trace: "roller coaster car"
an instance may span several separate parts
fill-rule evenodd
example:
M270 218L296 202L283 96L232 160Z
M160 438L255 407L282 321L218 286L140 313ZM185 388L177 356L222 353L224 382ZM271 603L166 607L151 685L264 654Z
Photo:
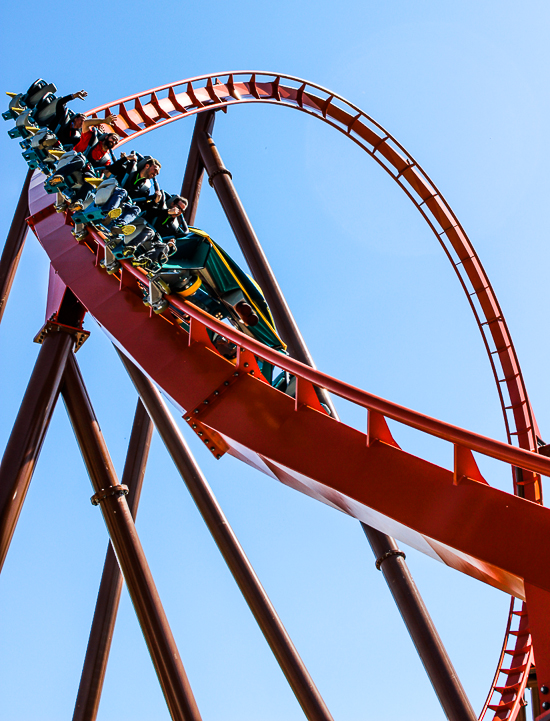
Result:
M82 211L73 215L73 219L77 222L86 223L98 223L105 219L106 214L102 207L109 199L113 191L119 185L113 175L102 180L101 184L97 187L93 201L85 206Z
M149 284L144 286L144 302L158 314L170 307L166 295L177 294L218 319L227 321L246 334L274 349L284 352L286 347L277 334L269 308L259 287L206 233L193 227L186 236L176 239L176 251L168 258L160 258L160 263L151 260L146 252L135 251L144 238L143 230L150 226L142 219L136 219L134 232L122 236L111 230L101 207L116 184L115 179L97 180L93 185L100 184L95 191L95 199L90 195L84 203L84 208L71 216L75 225L73 235L79 240L85 238L88 232L86 225L94 226L105 242L105 257L101 264L110 274L120 269L120 260L127 259L143 269ZM23 156L31 168L40 168L48 177L43 185L47 193L57 193L56 211L67 211L73 189L81 188L85 172L78 170L60 181L52 173L55 163L59 169L74 161L78 154L73 150L64 152L54 132L47 128L55 114L57 99L54 94L57 87L38 79L24 94L12 95L6 119L15 118L15 128L9 131L10 137L22 137ZM214 333L213 341L226 357L234 357L236 350L235 346L222 337ZM171 307L172 312L182 324L186 322L179 309ZM264 374L270 383L273 369L268 363Z
M32 84L26 92L22 95L21 102L25 104L27 108L34 109L45 96L49 94L55 94L57 91L57 87L52 83L48 83L42 79L38 79Z
M50 101L56 98L54 94L57 90L56 85L46 83L46 81L39 79L33 83L25 93L8 93L11 99L8 110L1 115L5 120L16 119L20 113L26 110L33 111L44 98L49 97Z
M47 129L42 129L20 143L25 152L21 153L31 169L38 168L47 175L51 173L56 164L65 152L58 140L56 135Z
M36 132L39 130L32 117L32 110L26 109L16 117L15 127L8 131L9 137L13 139L18 137L27 138L31 137Z
M217 318L227 320L244 333L277 350L284 350L285 346L277 334L271 313L259 286L237 265L233 259L204 232L192 227L189 232L183 239L178 239L176 251L152 278L152 282L166 293L175 293ZM243 312L243 308L252 309L252 314ZM252 317L257 319L254 325L250 321Z
M33 119L39 127L49 127L51 124L55 117L56 110L58 99L53 93L47 93L38 103L34 109L32 115Z
M86 167L82 170L76 170L59 181L55 175L51 175L45 180L44 187L46 192L52 194L62 190L70 194L73 189L80 188L84 181L85 176L96 177L96 174L86 161ZM57 160L56 171L72 163L78 158L83 156L73 150L67 151L59 151ZM58 152L50 150L49 154ZM52 183L53 178L57 179Z
M8 110L1 114L4 120L17 119L18 115L27 110L26 105L22 101L23 94L7 93L11 98L8 108Z
M38 127L48 127L54 118L58 99L55 94L57 87L53 84L49 84L42 80L37 80L24 94L17 94L7 93L12 97L7 111L1 115L6 120L16 120L25 114L25 122L28 126L31 122ZM10 137L26 137L19 124L17 129L10 131Z

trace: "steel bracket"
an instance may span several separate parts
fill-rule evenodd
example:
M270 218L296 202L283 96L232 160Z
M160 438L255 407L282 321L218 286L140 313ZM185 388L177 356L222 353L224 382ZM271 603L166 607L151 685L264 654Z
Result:
M119 497L128 495L129 491L128 486L122 484L111 486L105 489L102 489L92 496L90 500L91 500L92 505L97 506L106 499L111 496Z
M75 339L74 352L77 352L90 335L90 332L82 329L83 328L76 328L59 323L53 320L48 320L33 340L35 343L42 344L44 339L48 334L62 331L74 335Z

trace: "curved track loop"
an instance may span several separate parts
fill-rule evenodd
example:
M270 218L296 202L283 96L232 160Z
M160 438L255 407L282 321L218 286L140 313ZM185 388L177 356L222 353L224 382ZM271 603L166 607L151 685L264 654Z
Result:
M97 107L88 114L99 117L100 112L120 114L117 128L124 142L158 127L206 110L225 109L230 105L255 102L277 104L294 108L314 116L333 126L356 143L392 176L419 210L440 242L461 283L483 338L497 386L509 442L529 451L537 451L537 429L516 354L507 325L493 289L474 249L461 225L437 187L416 161L390 133L356 106L326 89L295 77L259 71L240 71L205 75L162 86ZM527 619L525 607L517 613L512 604L503 650L492 687L480 718L490 709L496 711L495 718L513 720L518 713L532 659L531 639L520 633ZM538 503L543 502L539 474L515 471L514 476L515 493ZM503 665L507 655L511 656L510 668L517 668L519 673L511 674ZM499 676L506 677L503 686L498 686ZM501 697L500 703L493 703L499 693ZM515 650L508 648L515 640Z

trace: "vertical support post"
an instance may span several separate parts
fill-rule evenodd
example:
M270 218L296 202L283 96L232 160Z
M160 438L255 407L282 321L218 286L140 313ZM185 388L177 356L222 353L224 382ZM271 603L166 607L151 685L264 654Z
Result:
M112 546L110 543L107 552L78 692L72 721L95 721L98 711L123 583L123 578ZM121 484L129 486L128 505L133 518L136 517L153 429L153 425L142 403L138 398Z
M28 228L25 220L29 214L28 199L28 193L31 177L33 172L30 168L27 173L6 241L0 260L0 323L1 321L16 273L23 248Z
M67 332L61 331L46 336L42 345L11 434L6 447L0 468L0 571L3 566L11 541L32 477L58 396L65 366L73 345L73 336Z
M361 525L375 555L377 568L383 572L386 581L440 702L448 718L454 721L475 721L477 717L474 712L426 607L405 562L404 556L393 539L378 531L362 523Z
M67 364L62 391L67 410L95 491L94 501L100 506L120 567L122 571L173 721L201 721L201 717L148 565L124 493L124 489L119 483L75 359L71 357Z
M205 522L287 679L309 721L332 721L332 717L277 613L254 571L246 555L191 452L180 430L174 421L160 394L153 385L129 360L119 353L122 360L136 388Z
M212 132L215 119L215 110L198 114L195 124L181 190L181 195L189 200L184 216L188 225L194 225L201 190L204 172L204 165L199 151L197 138L202 134Z
M204 132L197 137L198 146L211 183L215 190L254 277L262 289L270 306L278 331L288 347L291 356L315 368L311 355L299 330L235 188L229 171L224 165L219 152L212 138ZM405 572L394 577L390 589L404 619L416 617L418 622L406 624L417 650L424 649L420 655L441 703L451 721L475 721L476 717L448 657L441 670L437 672L434 678L430 675L433 665L425 663L424 656L429 659L436 647L445 653L443 645L432 622L426 623L429 615L403 559L400 559ZM395 541L390 537L362 524L369 541L380 549L379 557L397 549ZM333 417L338 417L330 396L323 389L319 389L323 400L331 410Z

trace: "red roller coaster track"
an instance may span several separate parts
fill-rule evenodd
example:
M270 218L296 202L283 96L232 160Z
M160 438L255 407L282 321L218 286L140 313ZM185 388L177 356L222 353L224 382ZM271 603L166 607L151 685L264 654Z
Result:
M512 602L504 642L495 677L480 719L491 709L497 719L517 719L533 662L532 634L536 639L538 687L550 685L550 654L546 650L545 613L549 606L550 582L545 571L550 555L546 541L550 528L550 512L542 506L540 474L550 475L550 459L538 454L538 432L511 337L492 286L467 235L441 193L413 157L378 123L341 97L298 78L256 71L211 74L163 86L97 107L89 115L118 113L117 130L125 141L182 118L243 103L269 103L294 108L327 122L355 142L393 177L420 212L440 242L459 279L480 330L495 377L509 443L501 443L432 418L377 397L276 352L211 317L177 296L167 296L171 306L157 317L143 305L141 287L146 281L144 274L125 262L117 276L108 276L98 264L104 240L93 230L83 244L72 237L70 217L54 212L51 196L44 192L42 174L36 173L29 188L30 225L45 249L60 280L110 335L119 348L171 397L192 429L218 458L226 451L291 487L327 503L453 567L528 603ZM441 468L401 450L390 434L386 417L454 444L454 470ZM368 409L368 431L365 435L324 413L315 390L321 388ZM512 465L514 496L491 487L481 476L471 452L476 451ZM295 400L270 386L260 374L257 359L264 359L297 377ZM235 362L219 356L206 331L215 329L238 346ZM181 315L190 317L189 332L180 325Z

